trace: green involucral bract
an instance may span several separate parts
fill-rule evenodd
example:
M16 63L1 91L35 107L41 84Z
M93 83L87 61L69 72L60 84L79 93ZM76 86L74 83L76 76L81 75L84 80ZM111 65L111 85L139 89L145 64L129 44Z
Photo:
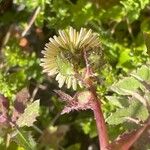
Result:
M81 85L79 86L82 87L82 83L75 76L75 74L81 72L86 66L82 64L85 64L85 61L83 57L83 52L84 50L88 52L96 49L100 49L100 44L98 36L95 32L94 34L91 29L89 30L82 28L79 32L74 29L70 27L66 30L60 30L58 31L59 35L49 39L51 41L50 42L46 44L45 50L42 51L43 55L44 53L44 58L41 59L41 65L43 68L43 72L47 72L49 76L53 76L56 75L56 80L58 81L60 89L64 84L66 84L68 89L72 87L75 91L77 89L77 85Z
M57 60L58 69L62 75L66 76L70 76L74 75L74 71L73 67L69 61L64 57L62 53L59 54L61 55L57 55L56 62Z

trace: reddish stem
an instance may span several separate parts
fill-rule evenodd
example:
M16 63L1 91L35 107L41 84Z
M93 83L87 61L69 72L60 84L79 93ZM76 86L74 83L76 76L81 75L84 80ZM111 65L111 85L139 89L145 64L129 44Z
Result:
M86 84L87 89L89 89L93 95L91 100L90 103L91 101L91 106L94 113L94 115L96 122L98 133L99 141L99 145L101 150L108 150L109 145L109 141L106 125L105 121L101 107L101 104L97 96L96 90L94 86L93 82L90 78L92 74L91 68L88 62L86 51L85 49L83 52L83 53L85 61L86 67L86 72L83 82L84 80L85 86Z
M96 123L98 132L99 140L99 145L101 150L108 150L109 143L109 139L108 137L106 125L103 114L101 107L101 105L97 98L95 98L92 102L92 110L93 110Z

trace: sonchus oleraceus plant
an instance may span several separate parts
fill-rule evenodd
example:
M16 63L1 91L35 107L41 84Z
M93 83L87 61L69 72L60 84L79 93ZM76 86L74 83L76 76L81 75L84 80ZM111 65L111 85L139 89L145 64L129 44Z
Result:
M107 131L106 123L104 118L101 106L101 101L96 92L95 83L95 72L97 65L90 61L93 54L97 55L102 53L102 51L99 37L97 33L95 33L90 29L81 28L80 31L77 31L71 27L67 28L69 29L63 30L58 30L58 36L53 36L53 38L50 38L48 43L46 44L45 48L42 52L43 54L43 58L41 58L41 65L43 68L43 72L46 73L50 76L55 76L56 81L58 82L60 88L65 85L69 90L71 87L74 91L78 91L73 97L60 90L54 90L66 104L63 110L62 109L62 114L67 113L74 110L83 110L90 109L93 111L96 122L100 148L102 150L128 150L136 140L140 136L141 130L143 131L145 126L140 130L138 130L134 133L126 135L126 137L133 137L131 138L125 138L122 135L122 139L116 140L109 144L109 139ZM77 90L81 88L84 90Z

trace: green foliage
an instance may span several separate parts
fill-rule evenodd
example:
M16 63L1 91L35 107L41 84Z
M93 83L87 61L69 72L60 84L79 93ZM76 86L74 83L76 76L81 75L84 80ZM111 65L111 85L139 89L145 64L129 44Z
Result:
M115 96L106 96L106 98L109 102L110 104L115 106L119 108L127 107L129 104L130 103L126 100L125 99L124 97L120 97L117 95L113 95Z
M114 84L111 88L111 89L119 94L125 95L129 95L130 94L126 91L132 91L133 92L137 91L137 90L140 86L141 85L135 78L131 77L126 77L128 78L125 78L116 84Z
M30 150L35 148L36 144L36 142L35 142L33 137L32 136L28 131L28 133L23 131L24 130L19 131L21 130L18 130L18 134L16 135L14 140L18 145L27 150Z
M18 144L16 145L18 145L24 149L22 150L26 149L24 150L30 150L35 149L36 143L34 140L34 139L31 134L30 132L26 132L22 130L17 130L17 134L13 139L14 142ZM10 146L11 148L11 145Z
M139 120L140 121L144 121L148 118L149 114L147 106L147 100L145 96L146 95L150 92L148 88L148 83L150 79L150 70L148 66L143 65L143 66L138 69L132 73L131 72L132 77L126 77L122 79L116 83L112 85L111 90L112 90L120 95L124 95L124 97L113 96L109 96L105 97L110 101L110 103L118 107L118 109L107 118L107 122L110 124L119 124L124 122L127 121L127 118L134 118ZM143 92L143 94L139 91L142 90ZM130 94L130 97L126 97L129 96Z
M66 150L75 150L73 149L79 150L80 148L80 144L77 143L77 144L72 145L67 148Z
M102 15L101 13L101 18L106 20L109 19L111 19L115 21L120 22L121 20L126 18L131 22L135 21L139 17L141 10L145 8L145 7L150 1L148 0L142 0L144 1L138 0L121 0L118 5L116 5L110 8L106 11L103 11Z
M140 120L140 121L144 121L148 118L149 114L147 108L142 105L141 104L141 103L133 99L132 98L133 103L132 101L131 104L127 107L123 107L125 108L120 109L115 112L109 117L107 119L108 124L113 125L117 125L122 123L128 120L128 117L134 118Z
M140 80L141 81L145 81L149 83L150 81L150 70L149 65L145 66L147 65L144 65L140 68L136 70L138 71L134 71L131 75L136 78Z
M149 117L149 101L150 87L149 89L150 72L149 65L144 65L139 68L138 69L131 72L129 77L125 77L121 79L110 87L110 89L117 93L111 96L106 96L106 97L109 102L109 104L114 106L114 109L109 115L107 114L106 120L109 125L109 130L110 136L112 139L116 138L118 134L121 134L126 131L134 130L138 125L143 123L146 122ZM146 145L144 149L147 150L148 143L144 144ZM113 134L112 132L112 128L114 128ZM118 128L114 127L118 126Z
M52 28L57 29L62 29L69 25L72 25L78 27L76 28L81 28L79 27L83 26L93 19L94 19L94 15L95 17L93 6L91 2L84 1L80 0L78 0L76 4L74 4L70 1L66 0L61 0L59 1L55 0L50 3L52 4L47 7L52 11L46 11L46 13L48 16L48 23Z
M89 136L91 138L95 138L97 136L97 132L94 120L90 117L88 118L84 117L86 118L79 119L78 122L79 122L79 126L80 126L84 133L85 134Z
M31 79L36 79L40 82L41 79L42 81L42 77L40 75L40 68L38 64L39 64L39 59L36 58L36 54L34 53L23 52L19 46L18 47L17 42L14 38L13 40L9 42L9 43L4 50L3 54L3 58L4 62L3 62L1 71L0 72L0 88L1 94L3 94L7 97L13 99L15 96L16 92L20 90L22 88L28 85L29 83L28 81Z

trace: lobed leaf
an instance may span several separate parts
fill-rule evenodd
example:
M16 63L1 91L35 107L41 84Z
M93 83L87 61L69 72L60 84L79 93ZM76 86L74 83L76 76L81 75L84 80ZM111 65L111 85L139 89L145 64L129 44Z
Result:
M123 109L118 109L116 112L112 113L112 115L108 117L106 121L107 121L108 124L113 125L117 125L122 123L125 122L127 117L135 118L141 120L139 121L144 121L148 118L149 114L147 108L145 106L141 105L142 104L138 101L133 100L129 106L127 107L121 108Z
M138 71L133 72L131 75L136 79L140 81L145 81L150 82L150 68L148 66L144 65L140 68L136 70Z
M142 84L134 78L132 77L127 77L123 79L116 83L112 85L111 90L112 90L117 93L121 95L131 95L127 92L126 91L126 90L136 92L138 89L139 88L143 85Z
M31 133L29 132L24 131L19 129L17 129L16 133L14 134L16 134L11 140L15 142L16 143L18 143L16 144L22 147L26 150L31 150L35 149L36 143Z
M115 96L106 96L106 98L110 103L111 104L120 108L126 107L130 104L129 103L125 98L114 95Z
M32 103L28 105L27 106L27 107L22 115L20 115L20 116L16 123L19 127L28 126L29 127L33 125L33 124L36 120L36 118L39 114L39 100L37 100Z

